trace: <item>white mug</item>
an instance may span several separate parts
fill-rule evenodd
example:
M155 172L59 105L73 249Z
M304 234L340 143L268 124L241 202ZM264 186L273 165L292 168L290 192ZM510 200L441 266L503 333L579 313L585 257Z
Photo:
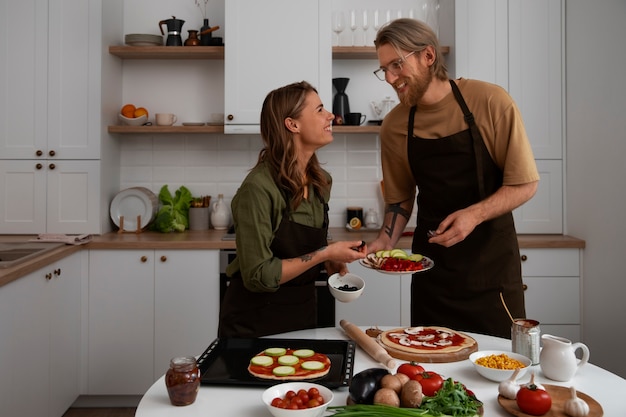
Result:
M170 126L176 123L177 119L176 115L175 115L171 113L158 113L156 114L155 115L155 120L157 125L162 126Z

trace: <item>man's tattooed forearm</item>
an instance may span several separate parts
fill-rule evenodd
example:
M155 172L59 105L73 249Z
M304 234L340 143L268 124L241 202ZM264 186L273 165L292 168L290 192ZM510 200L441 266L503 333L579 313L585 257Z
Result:
M310 253L308 254L307 254L300 256L300 258L302 262L307 262L312 260L314 253ZM316 252L319 252L327 248L327 246L324 246L316 250Z
M395 228L395 226L398 215L404 216L407 220L410 218L410 214L403 208L398 204L393 204L386 207L386 213L394 213L391 219L391 223L389 225L385 225L384 230L386 234L390 237L392 237L393 231Z

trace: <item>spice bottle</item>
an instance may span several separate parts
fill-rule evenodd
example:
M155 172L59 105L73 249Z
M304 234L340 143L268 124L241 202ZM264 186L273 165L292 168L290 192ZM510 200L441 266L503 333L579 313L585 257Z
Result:
M196 399L200 384L200 373L194 357L190 356L184 357L176 357L170 360L170 367L166 373L165 377L165 381L167 389L172 405L179 406L191 405Z

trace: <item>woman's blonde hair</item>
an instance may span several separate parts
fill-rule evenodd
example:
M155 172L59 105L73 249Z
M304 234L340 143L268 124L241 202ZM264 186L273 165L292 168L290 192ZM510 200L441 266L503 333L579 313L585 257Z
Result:
M318 195L322 196L329 186L329 182L321 167L316 155L312 155L303 174L298 168L298 160L292 132L285 126L285 119L299 117L304 107L307 95L312 92L317 93L316 89L306 81L301 81L281 87L270 92L264 100L261 112L260 128L264 146L259 155L257 165L264 162L269 165L273 176L281 191L286 193L292 204L292 208L298 207L304 197L304 189L308 181Z
M410 51L421 52L429 46L433 47L435 51L435 60L430 69L434 76L441 80L448 80L449 77L445 63L442 58L442 54L440 45L436 35L428 25L421 21L407 18L401 18L392 21L380 29L377 34L375 41L375 45L377 49L382 45L389 44L401 55L400 51Z

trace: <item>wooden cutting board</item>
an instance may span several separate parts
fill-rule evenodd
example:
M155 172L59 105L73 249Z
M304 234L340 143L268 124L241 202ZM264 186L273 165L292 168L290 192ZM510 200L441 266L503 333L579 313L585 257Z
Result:
M386 349L389 355L397 359L427 363L444 363L461 361L469 358L471 353L478 351L478 343L471 337L466 334L457 332L474 343L470 346L462 349L456 352L434 352L414 353L410 353L385 345L377 338L378 343Z
M550 395L552 400L552 408L542 417L568 417L564 410L565 402L571 398L571 396L569 388L560 386L546 384L542 384L543 386ZM501 396L498 396L498 402L506 411L515 416L522 417L532 417L532 416L521 411L517 405L516 400L511 400ZM596 400L584 393L577 391L577 396L585 401L589 405L590 413L585 417L603 417L603 410L601 406Z

